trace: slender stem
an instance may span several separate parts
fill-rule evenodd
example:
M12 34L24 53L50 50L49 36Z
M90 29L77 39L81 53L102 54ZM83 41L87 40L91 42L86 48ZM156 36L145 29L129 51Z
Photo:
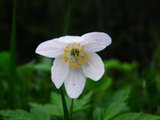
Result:
M61 89L61 96L62 104L63 108L64 120L69 120L69 113L67 107L66 101L65 98L62 87Z
M15 95L14 97L15 93L15 88L16 72L16 41L17 43L16 38L16 0L12 0L13 2L12 18L11 34L10 39L10 77L9 75L10 79L10 88L12 92L11 99L12 97L12 101L13 103L11 103L13 107L15 106L15 102L14 102L15 100Z
M72 6L72 0L66 0L67 4L66 12L65 15L64 19L63 32L62 34L65 35L68 33L69 29L71 16Z
M69 30L70 22L71 14L72 2L71 1L73 0L66 0L67 2L67 8L64 19L63 33L61 34L66 35L67 34ZM62 87L61 90L61 96L63 108L64 118L64 120L70 120L72 119L72 113L71 111L71 117L70 117L69 117L69 113L67 107L66 100L65 102L65 98ZM71 104L72 107L71 107L73 111L73 101ZM71 118L71 119L68 119L70 118Z
M101 120L103 120L103 109L101 109Z
M71 99L71 103L70 110L70 120L72 120L73 111L74 99Z

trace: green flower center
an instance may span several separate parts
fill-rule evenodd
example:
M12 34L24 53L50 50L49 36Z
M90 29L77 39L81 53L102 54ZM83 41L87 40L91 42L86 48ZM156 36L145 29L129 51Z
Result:
M79 56L80 52L78 49L73 48L70 53L71 53L72 56L77 57Z
M64 50L64 52L63 59L65 63L69 63L69 66L72 68L78 68L82 66L83 65L88 62L88 57L85 50L84 51L84 47L79 43L73 42L75 43L69 44L68 44Z

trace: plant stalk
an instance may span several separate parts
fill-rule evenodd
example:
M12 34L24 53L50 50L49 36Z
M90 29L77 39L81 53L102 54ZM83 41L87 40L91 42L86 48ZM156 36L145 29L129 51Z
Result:
M16 74L16 60L17 62L16 57L17 54L16 53L17 48L16 33L16 0L13 0L12 19L11 33L10 38L10 77L9 75L10 83L10 91L12 91L11 100L12 98L12 107L16 106L15 105L15 101L14 103L15 99L15 90Z
M73 116L73 109L74 103L74 99L71 99L71 103L70 110L70 120L72 120Z
M62 87L61 89L61 96L62 104L63 108L64 120L69 120L69 113L67 107L66 101L65 98Z

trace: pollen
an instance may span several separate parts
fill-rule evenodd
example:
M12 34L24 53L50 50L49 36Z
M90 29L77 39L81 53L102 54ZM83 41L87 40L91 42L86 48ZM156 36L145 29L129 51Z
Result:
M84 49L84 46L79 43L73 42L75 43L69 44L68 44L64 50L64 54L63 59L65 63L68 63L71 68L78 68L87 63L88 61L88 57Z

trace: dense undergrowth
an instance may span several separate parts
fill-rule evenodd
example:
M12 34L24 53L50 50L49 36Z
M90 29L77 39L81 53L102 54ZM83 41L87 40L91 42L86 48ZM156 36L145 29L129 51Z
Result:
M73 119L79 119L88 120L88 119L99 120L156 120L160 119L159 115L160 113L160 96L159 98L160 90L160 72L158 68L158 63L156 67L156 61L154 61L144 69L140 71L138 63L134 61L130 63L126 62L121 62L115 59L109 59L104 62L106 71L105 74L99 82L95 82L91 80L87 80L87 84L83 93L80 97L74 101L73 114ZM51 81L50 74L50 68L52 64L52 60L48 59L39 58L38 60L34 60L26 64L18 66L16 69L16 77L14 85L10 83L10 72L9 68L10 54L7 52L1 52L0 55L0 89L1 87L0 96L0 114L4 120L59 120L63 119L63 111L60 94L60 90L55 89L55 88ZM66 96L66 101L68 109L70 109L71 100ZM14 87L14 91L10 89Z

